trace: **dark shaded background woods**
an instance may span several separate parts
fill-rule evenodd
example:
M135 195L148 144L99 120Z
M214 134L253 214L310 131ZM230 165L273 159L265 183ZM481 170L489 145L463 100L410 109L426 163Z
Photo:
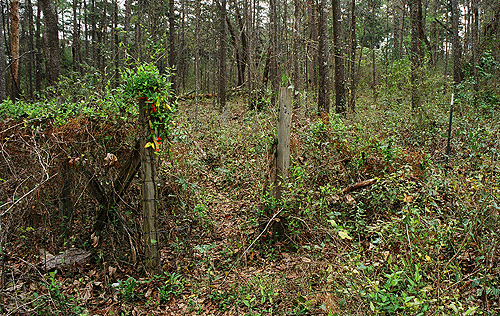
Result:
M356 3L352 1L231 1L225 10L222 2L193 1L185 0L163 2L142 0L138 1L57 1L41 0L37 2L2 2L2 51L0 55L0 70L7 70L6 85L0 84L0 97L31 99L45 87L55 84L59 77L99 76L103 85L109 80L118 84L121 67L143 61L154 61L160 68L175 67L176 76L172 77L172 89L180 95L197 91L201 93L220 93L219 104L224 102L224 91L237 87L248 92L250 105L268 93L274 101L279 84L292 84L303 91L310 91L317 95L319 109L327 110L331 90L337 114L344 112L348 103L354 111L356 88L368 83L376 99L381 83L380 78L389 76L397 62L408 60L412 65L410 103L414 109L419 107L422 83L419 78L428 74L422 68L448 75L453 74L454 83L460 83L464 75L477 76L477 67L484 52L490 52L497 61L500 54L498 41L500 10L499 1L443 1L391 0L387 1L373 0Z

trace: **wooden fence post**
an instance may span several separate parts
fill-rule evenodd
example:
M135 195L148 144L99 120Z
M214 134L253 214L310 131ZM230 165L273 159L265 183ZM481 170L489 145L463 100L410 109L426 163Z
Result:
M282 196L284 188L283 184L286 180L288 175L288 170L290 163L290 139L291 117L292 88L281 87L279 97L279 111L278 134L277 161L277 166L276 170L277 174L276 180L278 183L276 189L276 201L280 200Z
M148 273L154 274L159 271L160 263L158 248L158 234L156 229L157 209L156 189L154 181L154 174L156 170L156 158L153 151L154 146L145 147L151 137L151 132L149 124L150 117L148 108L144 99L139 99L139 110L141 126L140 153L141 158L142 192L143 235L145 250L145 266Z

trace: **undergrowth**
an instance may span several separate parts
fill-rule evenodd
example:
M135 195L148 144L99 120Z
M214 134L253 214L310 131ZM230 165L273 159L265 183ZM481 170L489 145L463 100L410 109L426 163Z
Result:
M269 152L276 134L276 112L269 106L260 111L249 110L242 98L236 96L230 101L231 110L226 123L222 122L210 99L201 101L196 119L192 117L194 104L187 102L180 103L169 157L164 157L159 174L162 239L161 243L163 276L145 276L140 267L139 219L137 215L139 189L136 182L116 211L118 215L105 238L109 243L94 251L93 261L81 271L73 269L48 275L46 279L16 287L11 274L34 275L18 260L20 248L27 253L22 260L39 261L38 249L50 240L59 240L47 246L56 251L72 245L93 250L85 235L90 231L95 210L88 211L92 201L86 194L84 177L74 177L75 209L69 225L81 228L72 232L58 212L56 182L52 182L40 204L33 200L11 211L22 215L17 223L9 216L9 236L2 236L1 251L9 254L2 269L2 312L15 309L15 303L27 303L26 309L42 314L52 305L63 313L91 313L100 304L108 304L114 312L150 314L160 309L183 307L171 313L254 315L284 314L379 315L485 315L498 313L500 295L499 247L499 136L498 109L491 100L487 110L477 112L464 92L456 101L449 165L445 165L446 135L450 94L446 88L430 92L422 113L412 113L401 96L383 96L376 104L363 95L358 103L358 113L341 117L334 115L325 120L310 114L311 100L302 95L296 104L291 139L291 165L282 201L274 201L267 191ZM0 116L13 118L3 124L0 130L11 129L2 151L22 154L27 162L48 161L49 172L57 168L56 160L85 154L84 163L94 166L103 187L114 173L99 165L100 157L111 151L125 156L132 143L136 112L109 90L101 100L91 93L82 95L78 102L47 100L37 103L4 103ZM15 194L21 179L28 179L19 187L26 191L35 186L30 177L45 179L38 167L29 177L23 170L19 161L12 159L0 166L6 202ZM275 236L263 229L269 215L279 210L284 236ZM20 146L28 131L31 135L28 148ZM43 117L47 125L27 121ZM13 291L25 292L22 297L8 295ZM368 184L355 189L351 186L364 181ZM12 177L12 170L17 170L18 181ZM71 285L83 291L69 291Z

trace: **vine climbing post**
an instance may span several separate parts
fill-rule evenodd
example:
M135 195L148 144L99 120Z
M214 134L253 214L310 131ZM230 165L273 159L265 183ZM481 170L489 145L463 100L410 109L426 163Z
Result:
M164 150L168 150L168 141L170 133L170 126L176 110L175 101L170 97L171 85L168 79L170 75L162 75L154 64L143 64L135 71L128 69L125 74L126 84L124 91L129 98L139 101L139 147L141 172L142 214L142 228L144 244L145 267L149 274L156 274L160 271L159 242L159 234L157 228L158 209L155 176L158 168L157 155L162 152L161 147L165 146Z
M141 168L142 186L142 205L143 227L143 234L145 250L145 267L148 272L154 274L159 268L160 264L158 248L158 234L156 229L157 207L157 194L155 186L154 179L156 168L156 159L153 148L147 145L151 136L150 125L150 116L148 107L152 106L147 104L144 98L139 98L139 118L141 126L140 145Z

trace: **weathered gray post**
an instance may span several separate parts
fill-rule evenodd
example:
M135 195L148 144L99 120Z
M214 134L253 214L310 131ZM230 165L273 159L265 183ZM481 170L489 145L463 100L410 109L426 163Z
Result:
M449 159L451 144L452 121L453 117L454 95L454 94L452 92L450 106L449 124L448 128L446 154L445 171L445 175L447 175L448 169L449 167L448 162L449 164Z
M277 175L276 179L278 183L276 190L276 201L280 200L282 196L284 185L288 175L288 170L290 163L290 142L291 116L292 88L281 87L279 97L279 111L278 134L277 157L277 167L276 169Z

